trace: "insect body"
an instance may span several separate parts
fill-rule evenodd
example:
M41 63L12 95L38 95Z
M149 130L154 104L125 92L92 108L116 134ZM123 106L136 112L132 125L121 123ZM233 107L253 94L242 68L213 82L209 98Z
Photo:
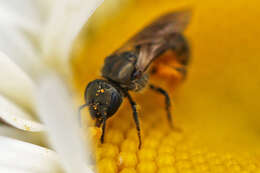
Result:
M133 112L133 116L137 129L139 140L139 149L141 146L141 139L138 115L135 102L130 95L128 91L139 91L148 85L152 89L165 96L167 116L171 126L172 126L172 122L170 108L170 99L166 91L161 88L148 83L149 75L153 75L155 74L164 76L165 74L164 69L170 69L171 70L165 73L170 75L171 80L175 80L176 78L183 79L186 73L186 69L189 59L189 47L182 33L187 26L190 16L190 11L178 11L180 12L169 13L160 17L142 30L133 37L125 44L105 59L105 63L102 69L102 73L103 79L98 79L91 82L87 85L85 92L85 97L86 103L79 108L79 112L84 107L88 106L90 114L96 121L96 126L102 126L102 130L101 143L103 143L107 119L113 115L119 108L124 98L128 99L131 105ZM161 57L167 52L171 51L174 54L164 61L160 62ZM151 62L159 60L158 66L155 64L151 66Z

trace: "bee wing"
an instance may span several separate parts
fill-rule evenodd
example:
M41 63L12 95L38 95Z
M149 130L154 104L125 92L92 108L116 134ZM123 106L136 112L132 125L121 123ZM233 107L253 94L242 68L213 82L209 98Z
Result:
M191 16L191 10L182 10L184 11L171 12L158 18L143 29L135 35L122 46L115 52L120 52L123 50L128 50L128 49L142 44L153 43L160 41L160 39L164 36L174 33L179 33L184 31L188 24Z
M141 44L155 42L162 37L173 33L182 32L184 31L188 24L191 16L191 11L189 10L185 10L187 11L181 11L169 13L160 17L153 22L132 38L132 41L136 44Z
M137 47L139 48L139 54L136 66L138 73L145 71L149 65L158 55L158 53L162 52L168 49L168 41L172 41L172 37L174 37L174 34L183 32L189 22L191 15L191 10L182 10L184 11L172 12L167 14L160 17L153 22L138 33L119 49L115 53L130 50Z

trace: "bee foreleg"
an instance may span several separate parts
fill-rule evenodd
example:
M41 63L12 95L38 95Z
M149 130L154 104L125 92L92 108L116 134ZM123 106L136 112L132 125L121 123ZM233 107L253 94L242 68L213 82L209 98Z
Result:
M171 111L171 103L170 98L167 92L163 89L159 87L153 86L155 85L150 84L149 87L153 90L163 95L164 95L165 99L165 108L167 113L167 117L171 128L172 126L173 128L173 125Z
M105 130L106 126L106 122L107 118L105 116L103 119L102 125L103 123L102 128L102 134L100 139L101 143L104 143Z
M87 104L83 104L85 105L81 105L78 110L78 115L80 125L81 123L81 110L89 105Z
M140 124L139 125L138 113L136 108L136 104L133 100L131 96L130 96L128 92L125 93L129 101L129 102L131 105L133 111L133 115L136 126L137 131L139 140L139 146L138 148L140 149L142 144L141 139Z

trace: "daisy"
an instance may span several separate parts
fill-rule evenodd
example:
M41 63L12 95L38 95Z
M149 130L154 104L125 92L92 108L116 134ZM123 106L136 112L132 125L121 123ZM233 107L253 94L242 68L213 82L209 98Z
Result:
M67 86L71 79L69 64L70 51L75 38L89 17L97 7L101 4L102 0L58 0L54 1L32 0L14 0L10 1L0 1L0 67L1 71L0 78L0 118L1 122L0 127L0 172L24 172L28 173L43 172L93 172L90 168L91 160L88 154L86 144L81 140L82 136L75 110L73 107L72 95ZM54 151L41 146L48 146L45 135L47 136Z

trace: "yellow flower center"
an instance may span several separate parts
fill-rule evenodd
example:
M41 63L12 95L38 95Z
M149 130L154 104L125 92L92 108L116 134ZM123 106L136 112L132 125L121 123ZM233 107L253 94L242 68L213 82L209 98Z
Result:
M108 126L104 144L99 143L100 132L94 136L93 140L95 144L95 153L97 164L98 173L136 173L151 173L155 172L162 173L201 173L214 172L218 173L227 172L242 172L247 173L260 171L259 161L253 159L241 153L240 155L234 153L220 152L215 152L201 144L200 139L195 133L188 130L182 129L182 132L177 132L168 127L168 123L164 115L160 114L154 114L151 116L158 116L154 119L149 119L149 116L141 118L142 127L142 138L143 144L140 150L138 148L138 140L136 130L131 115L131 111L125 111L128 113L122 114L123 110L117 116L110 121Z

